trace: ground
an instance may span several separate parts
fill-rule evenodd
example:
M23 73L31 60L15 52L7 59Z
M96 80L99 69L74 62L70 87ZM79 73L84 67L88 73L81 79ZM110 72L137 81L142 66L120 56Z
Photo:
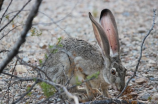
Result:
M153 9L158 9L158 0L151 0L153 1L145 0L66 0L43 0L43 1L38 14L34 20L33 24L33 28L28 32L25 44L20 48L21 53L18 55L25 61L38 66L39 60L43 59L44 55L46 51L45 50L49 45L53 45L57 42L59 37L65 38L69 36L82 39L87 41L92 44L96 44L96 41L93 32L92 26L88 16L88 12L91 12L97 21L99 20L100 13L102 9L106 8L110 9L113 13L115 17L117 24L121 49L121 59L123 64L127 69L126 81L130 76L132 76L139 58L140 54L140 46L143 39L148 32L152 25L153 21ZM146 40L144 44L142 58L135 78L133 78L129 85L132 91L120 98L135 100L138 100L145 103L154 103L150 101L152 101L158 92L158 36L157 32L158 28L158 17L156 14L156 17L154 29ZM35 0L32 0L18 16L5 30L0 33L0 38L10 30L17 26L19 26L12 31L6 36L0 40L0 50L9 50L13 47L17 40L23 28L22 25L24 24L30 10ZM23 93L26 91L26 86L32 85L33 82L24 82L21 84L14 84L10 89L10 99L9 103L13 102L13 96L16 100ZM13 17L18 10L22 8L26 1L17 0L13 2L5 16L0 27L4 26L8 21L9 19ZM2 103L6 103L8 95L4 96L8 87L8 76L1 74L0 77L0 99ZM44 98L41 94L42 94L41 88L36 85L32 92L32 97L27 96L26 98L19 103L24 103L26 100L30 103L36 103ZM36 75L35 71L28 67L20 68L24 66L19 65L16 69L15 75L22 76L32 76ZM14 59L7 67L5 71L11 73L17 59ZM116 97L119 93L113 89L109 87L109 93L112 97L112 98ZM5 0L0 15L2 15L9 3L9 1ZM0 53L0 63L6 57L6 53ZM18 89L21 88L21 90Z

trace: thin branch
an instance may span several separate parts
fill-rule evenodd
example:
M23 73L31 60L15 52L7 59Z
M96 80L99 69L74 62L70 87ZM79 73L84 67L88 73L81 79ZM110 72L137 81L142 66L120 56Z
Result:
M4 74L18 79L22 79L21 78L15 75L4 72L1 73Z
M56 88L58 86L60 86L64 91L69 98L73 98L75 102L75 104L79 104L78 99L77 97L73 95L69 92L68 91L66 88L67 87L62 86L64 85L58 84L57 84L53 82L39 78L28 78L18 77L14 75L8 73L2 72L3 74L8 75L12 77L14 77L19 81L35 81L36 79L36 84L39 82L44 82L53 86ZM33 88L33 86L30 88L30 90L23 94L17 101L19 101L19 99L21 99L29 93L32 89L31 88ZM63 91L60 92L60 93L61 94ZM15 102L12 104L16 103L18 102Z
M63 91L59 91L61 92L58 92L55 94L49 97L42 101L37 103L38 104L44 103L45 102L51 98L57 96L58 95L62 95L60 94L64 92ZM84 81L78 85L75 85L71 87L67 88L67 90L69 90L76 87L77 86L79 86L86 82L87 82L94 79L96 77L93 77Z
M25 41L26 35L27 33L30 29L32 25L32 22L38 11L40 5L42 1L43 0L36 0L36 2L31 11L26 21L26 25L25 25L23 30L21 34L21 36L13 48L12 51L11 50L8 54L8 57L2 61L2 63L0 65L0 72L1 74L3 70L6 66L14 57L15 56L18 54L18 51L20 47Z
M64 17L56 21L54 21L51 17L44 13L40 11L38 12L44 15L49 18L52 22L50 23L41 23L31 24L34 25L40 25L38 24L49 25L54 24L67 34L69 36L70 36L65 30L60 27L57 23L62 21L68 17L69 17L71 13L72 13L79 1L80 0L78 0L74 6L68 14ZM1 37L0 40L5 37L5 36L9 34L9 32L22 25L19 25L17 26L12 29L6 34ZM6 16L12 13L17 12L19 11L13 11L5 15ZM29 10L22 10L21 8L21 11L31 11Z
M142 57L143 46L146 39L150 34L153 29L155 24L156 10L155 8L153 11L154 12L153 17L153 23L151 29L149 30L147 34L144 38L141 44L140 56L139 57L138 62L135 69L134 74L130 77L125 86L121 93L115 98L119 98L123 93L127 87L129 83L131 80L132 79L136 76L136 73L138 69L140 62L140 61Z
M17 26L16 26L10 30L4 35L0 38L1 41L5 36L6 36L12 31L18 27L23 25L19 25Z
M53 22L51 23L38 23L41 24L49 24L56 23L60 22L64 20L72 14L72 13L75 9L80 0L78 0L69 13L67 14L62 18L56 21L54 21L51 17L46 14L43 15L46 15L49 19L50 17ZM13 11L9 13L5 15L5 16L15 12L16 12L18 11ZM31 11L29 10L21 10L24 11ZM41 12L42 13L40 10L39 13Z
M10 99L9 94L9 90L11 85L11 81L13 77L11 75L11 79L8 84L8 90L7 88L8 94L8 104L9 104L9 97ZM17 64L18 60L16 60L12 73L13 74L15 70L15 68Z
M52 81L52 79L48 77L48 75L41 69L36 66L34 66L30 64L29 64L23 60L18 56L16 56L18 60L22 61L22 63L30 67L31 67L37 71L37 70L43 73L44 73L44 74L48 79L48 80Z
M57 23L62 21L68 17L69 17L71 13L72 13L79 1L80 0L78 0L74 6L68 14L64 17L56 21L54 21L51 17L44 13L40 11L38 12L44 15L49 18L52 22L50 23L36 23L31 25L39 25L40 24L45 25L49 25L54 24L67 34L70 38L71 37L65 30L60 27ZM10 32L20 26L22 25L19 25L13 28L14 29L9 30L7 34L3 35L0 39L0 40L4 38L5 36L9 34L9 32ZM9 13L4 16L4 17L12 13L17 12L19 11L17 11L13 11ZM31 11L29 10L22 10L22 8L20 11Z
M4 0L0 0L0 12L4 1Z
M18 99L14 102L11 104L16 104L17 103L22 99L30 92L31 92L31 91L38 82L38 80L36 80L36 82L31 86L29 90L25 93Z
M11 0L8 6L2 16L0 20L0 25L1 23L1 22L5 14L8 10L13 0Z
M60 92L55 93L55 94L48 98L43 101L42 101L37 104L43 103L49 99L50 98L55 97L62 94L64 91L69 98L73 98L74 99L76 104L80 104L78 103L78 98L70 93L69 93L67 88L62 85L54 83L50 81L39 78L26 78L18 77L14 75L3 72L3 74L14 77L18 80L21 81L35 81L36 79L37 83L36 84L39 82L44 82L51 85L55 87L56 86L62 87L61 88L65 91L60 90ZM145 104L137 101L127 100L121 100L111 99L107 99L105 100L97 100L92 102L79 103L81 104L112 104L110 103L117 104L123 104L121 103L126 104L131 104L135 103L140 104ZM25 96L32 90L30 90L28 91L22 95L22 96L26 95ZM34 87L33 85L32 88Z
M28 0L28 2L20 9L22 10L19 10L9 22L0 29L0 32L11 23L14 19L25 7L26 5L27 7L27 4L32 0Z
M51 20L53 24L54 24L63 31L70 37L71 37L68 33L55 22L54 21L53 19L46 14L42 12L39 12L44 15ZM69 15L69 13L66 17L65 15L65 18ZM60 22L59 20L58 22ZM63 17L63 19L64 19L64 18ZM33 25L34 25L34 24L33 23Z
M0 53L7 52L9 52L9 50L1 50Z
M79 103L82 104L144 104L144 103L137 101L127 100L123 100L111 99L108 99L104 100L97 100L91 103L92 102Z

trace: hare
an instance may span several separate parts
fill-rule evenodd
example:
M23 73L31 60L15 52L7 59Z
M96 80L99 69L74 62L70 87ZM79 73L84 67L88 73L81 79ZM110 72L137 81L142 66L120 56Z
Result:
M91 100L95 97L98 92L99 87L102 91L102 93L105 97L109 97L108 94L108 87L110 84L116 86L117 90L121 91L124 87L125 85L125 81L126 69L122 64L120 58L120 48L119 41L118 32L116 24L115 19L112 13L109 9L103 9L100 15L100 19L101 25L94 20L93 16L89 12L89 17L92 23L94 33L97 41L100 47L101 51L89 43L83 40L72 38L68 38L61 41L60 43L62 46L57 45L51 50L48 52L48 56L45 61L45 63L43 69L49 78L53 81L57 83L65 85L69 83L72 85L76 85L76 79L81 82L86 80L87 76L93 75L95 73L99 72L98 78L85 82L86 93L87 93L88 98L84 100ZM57 49L57 51L56 52L52 51L53 49Z

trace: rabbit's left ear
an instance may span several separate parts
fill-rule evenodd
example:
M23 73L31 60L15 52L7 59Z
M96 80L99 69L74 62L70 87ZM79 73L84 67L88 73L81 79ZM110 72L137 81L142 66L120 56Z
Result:
M118 32L116 24L115 19L112 13L109 9L105 9L103 10L102 11L100 17L101 26L102 26L104 31L105 31L107 37L110 45L110 49L111 47L113 57L114 57L118 56L119 58L119 49L120 51L119 47L120 49L119 44Z
M102 50L102 52L107 60L107 62L110 62L110 47L108 46L110 46L106 35L105 34L104 30L103 29L100 25L101 24L97 23L91 14L92 13L89 13L89 17L92 23L94 33L97 41L99 45Z

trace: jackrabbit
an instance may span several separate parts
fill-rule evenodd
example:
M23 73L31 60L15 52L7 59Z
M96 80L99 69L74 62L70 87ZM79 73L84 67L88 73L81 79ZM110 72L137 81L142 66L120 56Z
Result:
M65 85L69 82L72 85L76 85L76 79L81 82L86 80L87 76L91 76L95 73L99 72L98 78L96 78L85 83L86 91L88 96L87 100L91 100L95 97L96 93L98 93L96 89L97 89L101 88L102 92L105 97L108 97L108 85L112 84L116 86L117 90L121 91L124 88L125 84L125 78L126 70L123 66L120 59L120 48L119 43L118 32L115 20L113 15L111 11L107 9L103 9L101 13L100 18L101 25L96 22L91 14L92 13L89 13L89 17L92 23L94 33L101 50L101 52L95 47L87 42L86 41L73 38L68 38L60 41L61 46L57 45L51 50L49 50L48 56L45 61L46 61L44 66L43 69L51 80L57 83L59 83ZM53 51L57 48L56 52Z

